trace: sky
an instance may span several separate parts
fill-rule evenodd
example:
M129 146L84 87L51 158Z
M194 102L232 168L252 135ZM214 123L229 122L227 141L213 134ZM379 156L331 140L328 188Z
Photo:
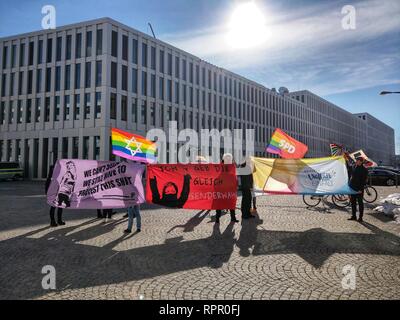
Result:
M396 153L400 155L400 94L380 96L379 91L400 91L400 0L327 1L295 0L141 0L72 0L68 1L50 0L43 1L31 0L1 0L0 5L0 37L12 35L41 29L42 14L40 9L45 5L54 5L56 9L56 22L57 26L103 17L109 17L141 31L150 34L147 23L151 22L157 38L172 44L209 62L237 73L271 88L287 87L291 91L306 89L326 99L351 112L367 112L394 128L396 137ZM355 29L343 29L343 19L347 23L348 11L341 13L345 5L351 5L355 10ZM251 1L257 12L249 11L250 19L246 19L247 6L242 6Z

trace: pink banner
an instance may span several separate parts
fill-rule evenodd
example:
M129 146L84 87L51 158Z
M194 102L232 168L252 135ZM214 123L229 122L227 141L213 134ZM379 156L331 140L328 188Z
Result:
M47 194L47 201L50 206L72 209L99 209L124 208L144 202L144 190L142 182L142 177L145 165L126 162L103 161L70 159L63 159L57 161L54 168L52 179Z

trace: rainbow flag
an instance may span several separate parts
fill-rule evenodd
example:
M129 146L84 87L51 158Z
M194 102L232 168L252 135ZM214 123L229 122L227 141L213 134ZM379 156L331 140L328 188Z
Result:
M147 163L156 163L156 144L153 142L148 140L141 136L129 133L116 128L112 128L111 136L112 138L112 154L131 160Z
M286 134L282 129L276 128L272 136L269 144L266 149L267 152L280 155L282 158L295 159L299 159L304 157L308 150L308 147L304 144L300 142Z

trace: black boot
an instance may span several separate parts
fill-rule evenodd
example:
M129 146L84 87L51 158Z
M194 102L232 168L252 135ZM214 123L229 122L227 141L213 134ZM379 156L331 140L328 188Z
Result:
M51 220L50 225L52 227L57 227L58 225L55 220Z

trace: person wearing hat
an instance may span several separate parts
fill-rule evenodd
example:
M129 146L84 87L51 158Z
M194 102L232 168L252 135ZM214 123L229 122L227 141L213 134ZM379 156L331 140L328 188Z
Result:
M352 216L347 220L357 220L356 214L357 208L357 202L359 209L359 216L358 221L361 222L363 221L363 215L364 209L363 196L365 185L367 184L368 174L368 170L364 166L364 159L361 157L356 158L356 162L355 166L352 171L349 186L358 193L350 196L351 205L352 209Z

